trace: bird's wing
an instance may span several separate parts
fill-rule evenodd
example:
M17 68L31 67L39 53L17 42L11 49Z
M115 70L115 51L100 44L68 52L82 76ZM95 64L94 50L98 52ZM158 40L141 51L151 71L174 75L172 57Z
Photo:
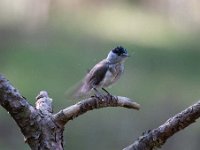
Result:
M98 85L103 79L106 73L106 72L109 68L109 62L106 60L102 60L102 61L95 65L88 74L87 73L86 80L84 80L92 86L98 86Z
M72 89L68 91L66 95L71 99L78 99L85 98L91 94L90 92L92 88L99 84L101 82L105 75L108 68L109 68L109 63L105 60L103 60L97 64L90 70L82 81L82 82L73 87Z

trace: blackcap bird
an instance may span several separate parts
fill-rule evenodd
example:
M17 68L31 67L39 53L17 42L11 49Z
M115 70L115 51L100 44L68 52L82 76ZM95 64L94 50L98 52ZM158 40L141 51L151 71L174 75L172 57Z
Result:
M100 88L101 88L106 92L109 94L104 88L109 86L116 82L121 76L124 70L124 63L125 59L129 56L126 49L125 50L122 46L118 46L109 52L106 59L104 59L95 65L86 75L81 84L76 90L73 95L73 97L77 98L85 96L89 94L91 92L90 91L94 90L96 95L98 95L101 93L97 90Z

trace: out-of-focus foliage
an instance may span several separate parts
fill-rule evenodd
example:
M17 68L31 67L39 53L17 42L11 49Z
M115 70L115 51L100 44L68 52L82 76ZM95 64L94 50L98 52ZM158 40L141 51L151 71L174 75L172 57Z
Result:
M79 149L86 150L90 149L101 150L112 150L121 149L132 142L145 131L156 127L161 124L167 119L199 99L200 95L200 44L199 39L200 11L200 2L197 0L168 0L164 1L154 0L128 0L124 1L104 0L80 0L76 1L64 0L51 1L49 0L0 0L0 73L4 74L17 89L34 105L36 96L40 90L47 90L54 101L54 110L56 111L78 101L70 100L66 98L64 93L74 85L81 80L89 68L106 56L109 50L118 45L122 45L127 49L131 56L127 61L124 75L109 91L114 94L121 95L136 99L137 102L141 104L142 108L139 112L118 108L111 108L96 110L88 113L70 122L66 128L65 136L65 145L66 149L76 150ZM23 141L23 137L15 123L2 107L0 107L0 149L7 150L15 149L19 150L28 149L28 147ZM187 150L195 150L199 149L199 122L198 122L173 137L163 146L162 150L176 149Z

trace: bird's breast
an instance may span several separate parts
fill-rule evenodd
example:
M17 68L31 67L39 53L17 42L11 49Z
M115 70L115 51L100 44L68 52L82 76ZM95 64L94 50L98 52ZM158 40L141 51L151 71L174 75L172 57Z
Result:
M108 85L112 84L112 80L113 81L115 77L111 71L109 70L108 70L105 75L103 80L101 81L100 86L105 87L110 86Z
M106 73L104 78L100 84L100 86L105 87L106 87L112 84L118 80L120 76L123 71L123 66L119 65L110 65L108 71Z

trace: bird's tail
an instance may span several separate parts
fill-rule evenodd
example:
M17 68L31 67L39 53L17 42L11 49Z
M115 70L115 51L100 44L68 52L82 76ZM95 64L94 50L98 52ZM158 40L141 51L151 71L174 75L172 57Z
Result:
M69 89L65 92L65 95L68 99L75 100L73 99L78 100L90 97L92 92L91 91L92 87L89 86L83 82L77 84L76 85Z

